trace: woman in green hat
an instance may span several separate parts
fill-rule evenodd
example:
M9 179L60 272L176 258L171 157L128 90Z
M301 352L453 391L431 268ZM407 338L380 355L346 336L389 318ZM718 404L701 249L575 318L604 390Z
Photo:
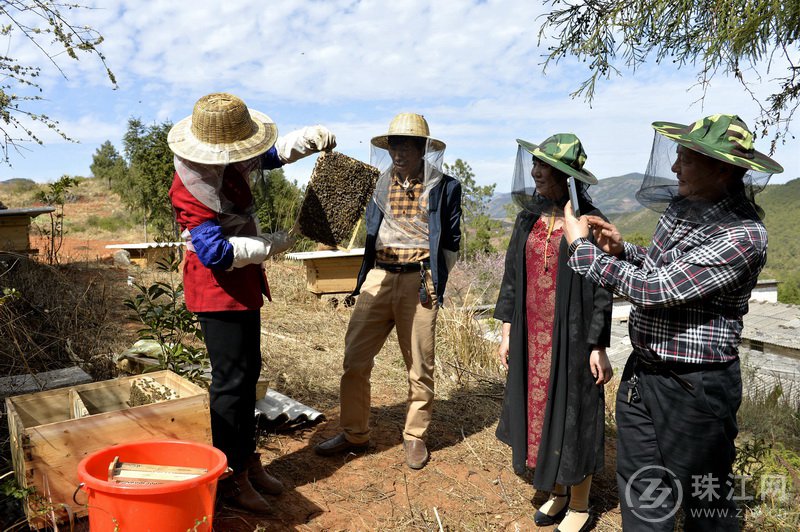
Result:
M577 275L566 265L567 245L563 238L563 208L570 196L568 181L573 182L581 213L603 216L591 203L585 188L598 181L583 165L587 158L579 139L569 132L551 136L538 146L519 139L512 196L521 210L516 219L506 256L504 274L494 316L503 323L499 357L508 374L502 414L496 433L498 438L512 447L512 462L515 472L521 474L528 468L534 469L533 485L538 490L549 492L551 497L536 511L534 519L538 526L549 526L560 520L559 531L584 531L591 527L588 499L592 476L604 466L604 385L613 375L605 350L610 341L611 311L612 302L610 293Z
M637 198L643 205L662 214L648 248L622 241L619 231L605 220L589 216L575 218L566 207L565 237L570 243L569 267L577 273L631 302L628 324L632 352L623 371L615 405L617 436L617 479L623 527L626 531L674 531L676 512L683 507L685 531L740 530L738 500L732 486L738 427L736 416L743 396L739 354L744 315L748 312L750 296L767 259L768 236L754 195L765 187L773 173L782 172L781 164L755 149L753 134L738 115L714 114L687 124L656 122L650 159Z

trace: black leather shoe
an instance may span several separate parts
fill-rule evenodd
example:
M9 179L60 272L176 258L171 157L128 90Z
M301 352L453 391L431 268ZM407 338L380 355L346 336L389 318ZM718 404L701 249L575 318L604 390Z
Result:
M359 443L353 443L347 440L344 433L339 434L316 445L314 448L315 453L322 456L330 456L345 452L362 452L367 450L369 442Z
M581 510L569 509L566 515L554 532L573 532L577 524L573 523L574 526L570 529L565 527L566 521L570 521L569 517L572 515L580 515L583 520L581 525L577 532L587 532L593 528L593 520L592 515L589 510Z
M567 504L565 503L564 507L558 512L552 516L537 510L534 516L534 521L536 525L540 527L551 526L563 519L569 509ZM569 494L552 494L550 498L567 498Z

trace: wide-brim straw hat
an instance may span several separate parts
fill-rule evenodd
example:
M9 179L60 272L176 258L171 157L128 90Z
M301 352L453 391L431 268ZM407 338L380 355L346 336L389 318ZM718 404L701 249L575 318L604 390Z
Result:
M696 121L692 124L688 125L660 121L652 124L653 128L662 135L688 148L718 160L737 166L769 174L779 173L783 172L783 167L773 159L754 149L754 138L748 127L737 115L716 114Z
M442 151L446 147L445 143L430 136L430 132L428 124L423 116L415 113L400 113L394 117L389 126L388 134L372 137L371 142L374 146L385 149L389 149L388 138L391 136L400 136L424 138L429 140L431 148L436 151Z
M249 110L241 99L228 93L214 93L201 97L195 104L192 115L176 123L168 133L168 143L171 150L181 158L198 163L207 164L228 164L248 160L265 152L273 146L278 136L277 126L266 114L253 110Z
M589 170L584 167L587 156L578 137L571 133L563 133L550 136L539 145L520 139L516 139L519 145L535 157L577 179L591 185L597 184L598 180Z

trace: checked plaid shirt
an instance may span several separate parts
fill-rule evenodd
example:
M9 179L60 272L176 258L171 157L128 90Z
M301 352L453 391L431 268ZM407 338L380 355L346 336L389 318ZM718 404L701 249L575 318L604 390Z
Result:
M392 215L400 226L409 234L427 242L428 235L426 230L410 222L403 222L404 219L412 219L420 215L428 216L421 208L419 198L424 189L421 176L411 181L408 187L404 188L396 174L390 185L388 202ZM377 249L376 254L377 261L391 263L404 263L419 262L430 257L430 252L428 248L405 248L388 246ZM379 230L378 243L385 241ZM382 229L387 226L382 225Z
M675 219L669 207L659 220L649 249L624 243L624 260L605 253L588 242L580 244L568 262L572 269L631 302L633 306L629 319L629 333L633 347L658 356L665 361L692 363L726 362L737 358L744 316L747 312L751 292L766 261L767 232L751 204L741 195L734 195L721 201L704 214L705 222L694 223Z

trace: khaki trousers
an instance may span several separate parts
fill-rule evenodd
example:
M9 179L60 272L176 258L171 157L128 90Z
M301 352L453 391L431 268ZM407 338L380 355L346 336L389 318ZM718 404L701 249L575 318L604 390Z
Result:
M392 273L375 268L368 273L353 311L346 334L344 359L340 390L341 426L348 440L354 443L368 442L370 435L369 419L371 398L370 377L376 356L384 344L393 327L395 326L399 344L408 373L407 412L403 436L409 440L423 439L430 423L434 394L434 370L435 330L438 308L430 272L426 272L428 300L424 305L420 302L420 272Z

